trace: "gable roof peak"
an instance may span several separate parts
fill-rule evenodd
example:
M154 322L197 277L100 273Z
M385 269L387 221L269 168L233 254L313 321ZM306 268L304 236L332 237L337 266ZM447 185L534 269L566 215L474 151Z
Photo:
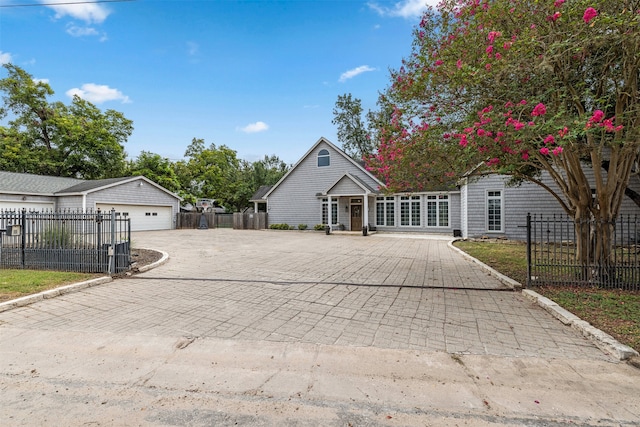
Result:
M320 137L311 147L291 168L263 197L266 198L283 182L287 179L287 178L304 160L308 158L310 154L314 152L320 144L325 144L327 145L338 154L354 165L355 167L368 176L382 188L386 186L381 181L370 172L363 167L360 163L356 161L348 155L340 148L324 137Z

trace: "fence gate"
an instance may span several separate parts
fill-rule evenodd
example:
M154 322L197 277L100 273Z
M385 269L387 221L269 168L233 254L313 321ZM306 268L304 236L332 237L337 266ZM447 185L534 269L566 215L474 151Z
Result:
M127 270L130 265L130 246L131 238L130 219L121 217L113 209L109 212L43 212L23 211L0 211L0 268L34 269L116 274Z
M576 221L568 216L558 215L545 217L528 214L527 219L527 286L544 285L598 286L610 288L640 291L640 226L637 216L620 217L615 221L610 223L595 221Z

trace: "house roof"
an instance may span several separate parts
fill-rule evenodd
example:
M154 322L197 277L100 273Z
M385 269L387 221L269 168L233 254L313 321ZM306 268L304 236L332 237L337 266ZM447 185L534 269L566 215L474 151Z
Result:
M19 173L0 171L0 192L7 193L47 195L52 195L65 189L84 182L84 180L71 178L47 176Z
M254 194L249 201L252 202L261 202L266 200L264 197L269 191L273 186L269 185L263 185L258 188L258 189Z
M381 187L385 187L385 184L368 171L358 162L349 156L341 149L322 136L294 165L266 194L262 197L265 199L283 182L287 179L290 174L315 150L318 145L325 143L357 168L370 177Z
M333 189L339 183L345 178L346 178L352 181L366 193L372 193L376 194L380 192L374 189L365 182L359 176L353 175L349 173L345 173L336 181L323 192L322 195L326 195L330 193Z
M93 190L100 189L114 184L132 180L132 177L122 177L120 178L114 178L97 180L93 180L83 181L77 184L67 188L56 193L59 194L74 193L83 193L90 192Z
M142 180L168 193L181 200L182 198L143 176L125 177L96 180L87 180L72 178L28 174L0 171L0 193L56 196L81 194L85 194L104 189L124 183L138 180Z

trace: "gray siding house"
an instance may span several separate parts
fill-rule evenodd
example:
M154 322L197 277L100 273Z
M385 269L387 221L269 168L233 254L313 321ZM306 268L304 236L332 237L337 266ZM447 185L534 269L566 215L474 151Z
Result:
M381 231L438 233L459 236L464 238L497 237L519 240L526 239L526 213L549 215L565 213L556 199L540 186L526 182L517 187L506 185L510 177L498 175L462 179L456 190L389 194L384 192L384 184L339 148L324 138L320 138L280 181L270 188L262 187L252 198L255 211L267 211L269 224L285 223L295 226L303 224L310 228L318 224L330 225L333 230L339 229L359 231L365 226ZM626 197L621 210L621 214L640 214L640 208ZM640 179L633 183L635 191L640 192Z
M175 228L176 215L179 211L181 198L143 176L117 178L98 180L86 180L6 172L0 171L0 210L22 210L50 211L63 210L87 212L99 209L106 211L113 209L119 214L131 218L132 231L170 229Z
M480 178L467 178L463 179L460 186L462 219L461 224L461 233L464 238L493 237L502 237L515 240L526 240L526 217L528 213L545 216L560 215L565 214L557 200L547 191L538 185L530 182L524 182L518 186L508 186L509 177L502 175L488 175ZM630 198L624 197L620 211L620 215L640 215L640 209ZM541 180L547 183L555 191L561 194L559 190L547 173L543 173ZM640 193L640 180L635 179L630 184L630 188Z
M257 212L266 205L270 225L285 223L296 226L303 224L310 228L318 224L330 225L332 229L359 231L365 226L382 231L417 231L449 234L460 228L460 192L427 192L400 194L383 194L384 184L362 166L325 138L320 138L280 181L267 191L260 189L252 198Z

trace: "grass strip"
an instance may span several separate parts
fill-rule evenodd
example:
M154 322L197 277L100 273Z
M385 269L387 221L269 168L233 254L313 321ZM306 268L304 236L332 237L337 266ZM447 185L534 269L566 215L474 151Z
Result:
M15 270L11 269L7 270L0 270L0 302L9 300L69 284L79 282L102 276L97 274L69 272L31 270Z

